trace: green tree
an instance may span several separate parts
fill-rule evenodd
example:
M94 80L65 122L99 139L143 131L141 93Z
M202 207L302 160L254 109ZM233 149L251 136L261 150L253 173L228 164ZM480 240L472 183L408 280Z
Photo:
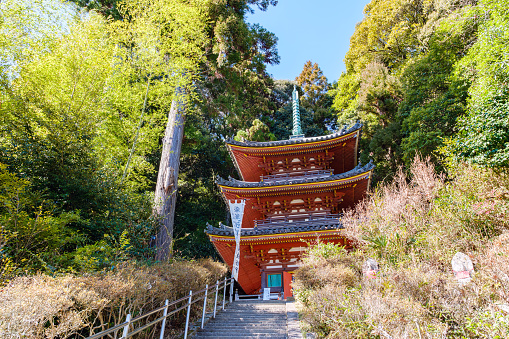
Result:
M2 225L2 244L6 249L0 249L0 260L11 266L10 271L14 265L19 270L26 270L30 271L37 270L51 271L55 270L54 264L58 256L64 253L68 246L75 246L85 240L68 225L81 219L77 213L60 213L56 216L52 212L52 206L41 199L40 195L29 192L30 183L7 171L7 166L0 164L0 225ZM0 277L9 272L1 272Z
M457 118L464 114L466 93L470 82L459 79L454 73L455 64L464 57L471 45L475 42L478 19L469 14L469 8L475 7L476 1L425 1L403 0L394 2L375 0L366 6L364 20L358 24L345 60L347 70L329 92L334 96L334 107L338 112L338 123L342 124L360 120L364 123L363 135L367 138L360 142L361 160L366 162L369 157L376 161L375 181L392 176L400 165L411 163L416 153L432 157L433 161L439 162L436 152L443 143L443 138L453 135Z
M509 167L509 126L508 122L509 94L507 83L509 79L508 60L509 50L508 46L509 38L509 16L506 9L509 4L507 0L480 0L481 7L469 13L475 17L487 19L481 23L478 34L479 38L469 51L467 56L457 65L457 72L462 78L472 82L469 92L470 96L466 116L460 118L458 125L459 133L448 143L448 155L453 158L465 160L485 166L494 167Z
M304 94L301 100L303 106L314 110L323 105L323 98L327 95L327 91L329 86L327 79L323 74L317 63L312 63L311 61L307 61L304 66L302 71L299 76L295 79L296 83L300 86L304 93Z
M437 149L442 147L444 139L456 133L455 129L457 118L465 114L467 94L470 83L458 78L454 72L455 64L465 56L469 48L475 41L478 24L468 7L464 9L459 8L453 11L454 15L444 18L436 24L434 33L428 40L427 44L428 48L427 52L416 57L408 62L401 76L405 97L399 108L399 112L402 122L402 156L404 163L410 166L417 152L424 156L430 156L438 165Z
M430 1L412 0L372 0L364 9L365 18L358 24L350 42L350 48L345 57L347 71L359 73L368 65L373 62L379 62L392 69L400 66L406 59L415 55L422 51L422 46L419 41L418 37L420 30L425 24L427 15L430 10Z
M252 124L251 128L244 130L240 130L235 137L235 140L240 141L244 141L244 140L261 142L266 141L275 141L276 139L275 135L271 133L269 127L261 121L259 119L255 119Z
M328 92L330 86L326 78L317 63L311 63L311 61L307 61L300 75L295 79L296 83L300 86L303 91L303 96L301 99L301 103L303 107L313 112L314 120L317 124L321 123L328 127L328 129L333 130L336 128L336 123L333 112L331 108L333 102L333 98Z
M100 160L94 152L94 140L98 132L97 127L108 112L104 93L108 92L108 81L113 71L113 44L105 43L106 35L105 26L99 18L94 16L73 26L71 33L60 38L56 37L45 45L45 49L32 60L19 60L18 67L19 76L2 87L2 99L0 127L4 136L0 150L0 158L15 172L30 180L35 190L42 192L63 211L81 210L85 219L104 209L108 200L112 198L111 191L112 183L102 168ZM93 237L103 234L104 229L89 229L90 224L84 223L79 227L88 229L87 233Z
M174 88L190 86L197 76L183 76L184 71L195 71L203 48L192 48L203 43L203 29L198 29L194 22L205 25L200 4L193 7L185 3L154 2L140 4L124 3L124 9L129 11L132 19L128 22L108 22L96 14L75 18L66 23L67 29L54 34L48 33L43 41L32 40L35 47L30 49L33 58L18 58L13 43L2 50L5 55L15 61L15 76L4 81L2 89L0 157L13 172L30 180L34 189L42 194L56 210L55 214L74 213L81 216L69 225L75 232L82 234L88 245L101 240L105 234L111 234L118 239L126 228L133 232L132 236L144 235L139 244L151 236L150 205L145 204L148 196L137 192L148 187L143 178L154 169L146 159L159 147L161 124L174 96ZM135 190L122 192L119 183L130 149L136 152L129 170L132 175L124 186ZM147 104L146 116L140 118L144 100ZM31 26L25 25L28 35L41 35L30 30ZM156 25L148 25L150 17L157 17ZM139 135L136 149L132 145L138 129ZM170 17L178 12L178 21ZM170 37L161 40L161 32ZM62 251L74 251L63 246ZM182 44L183 39L189 40L189 44ZM151 89L146 97L148 84ZM162 10L167 16L160 15Z
M358 109L369 115L375 116L383 128L387 125L394 120L399 104L402 99L401 86L398 78L390 74L389 69L382 64L375 62L368 65L361 74L362 81L358 93Z
M287 140L292 133L293 125L293 117L292 94L295 82L286 80L277 80L272 95L277 109L271 113L267 122L271 132L275 134L276 140ZM323 120L320 115L315 114L315 112L300 105L300 112L302 131L306 137L311 137L329 134L327 120ZM296 87L300 94L302 94L300 87Z

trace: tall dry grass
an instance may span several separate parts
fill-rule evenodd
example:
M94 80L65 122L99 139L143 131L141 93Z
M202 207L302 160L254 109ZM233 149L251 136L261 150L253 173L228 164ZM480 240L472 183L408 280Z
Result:
M227 271L226 265L210 260L178 261L169 264L160 264L152 266L143 266L128 264L114 271L86 276L70 276L52 277L45 275L16 278L0 290L0 338L80 338L88 336L123 322L127 314L140 315L163 305L166 299L175 300L188 294L190 290L198 290L224 277ZM178 334L180 318L168 323L169 334ZM144 333L145 337L150 338L154 333Z
M372 338L509 338L509 315L504 311L509 303L509 178L504 174L465 165L455 169L448 180L436 173L432 164L428 161L416 158L408 178L401 170L392 183L379 187L344 217L345 231L357 248L352 254L341 251L332 256L321 250L311 251L296 276L295 288L304 319L308 326L322 337ZM476 273L471 283L461 287L453 276L450 261L458 250L472 257ZM362 276L361 266L369 258L375 258L380 264L381 270L376 279L370 280ZM350 272L350 279L344 280L346 271Z

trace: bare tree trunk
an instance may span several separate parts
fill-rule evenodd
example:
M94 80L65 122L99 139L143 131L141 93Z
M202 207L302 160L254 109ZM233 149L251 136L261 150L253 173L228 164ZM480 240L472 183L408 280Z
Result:
M154 206L154 214L160 219L160 227L156 239L156 260L165 261L171 258L172 254L172 247L175 207L177 198L179 166L185 119L183 104L179 103L178 100L173 100L168 117L168 120L163 141L163 146L156 188Z

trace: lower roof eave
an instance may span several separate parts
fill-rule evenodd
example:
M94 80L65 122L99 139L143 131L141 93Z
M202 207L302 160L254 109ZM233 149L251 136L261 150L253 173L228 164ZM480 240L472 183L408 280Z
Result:
M334 237L345 238L345 236L342 229L335 229L331 230L313 231L305 232L285 233L250 236L241 236L240 243L248 245L254 242L281 242L302 241L302 239L308 239L319 238L325 240L325 237ZM235 236L223 235L208 234L209 238L212 242L216 241L227 242L235 242Z

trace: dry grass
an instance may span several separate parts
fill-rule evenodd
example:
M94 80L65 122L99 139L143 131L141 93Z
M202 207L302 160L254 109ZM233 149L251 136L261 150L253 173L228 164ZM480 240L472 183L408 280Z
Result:
M464 165L458 168L448 181L436 174L431 163L416 158L409 179L401 171L392 183L378 188L344 218L347 234L357 247L356 252L348 254L339 251L332 256L322 255L319 250L310 252L296 278L295 284L303 315L310 328L323 337L363 338L368 337L419 338L509 338L509 317L500 305L509 304L509 181L506 175ZM450 262L457 251L467 253L473 260L476 273L470 285L460 286L454 278ZM367 258L375 258L381 265L381 271L373 281L363 278L359 269Z
M210 260L186 261L155 265L149 267L129 264L114 271L96 275L78 277L74 276L51 277L44 275L16 278L0 291L0 338L52 338L85 337L103 330L113 325L123 322L128 312L134 316L144 313L163 305L166 299L175 300L188 294L190 290L201 290L207 283L211 284L225 276L227 270L224 265ZM151 333L146 333L145 337L150 337Z

